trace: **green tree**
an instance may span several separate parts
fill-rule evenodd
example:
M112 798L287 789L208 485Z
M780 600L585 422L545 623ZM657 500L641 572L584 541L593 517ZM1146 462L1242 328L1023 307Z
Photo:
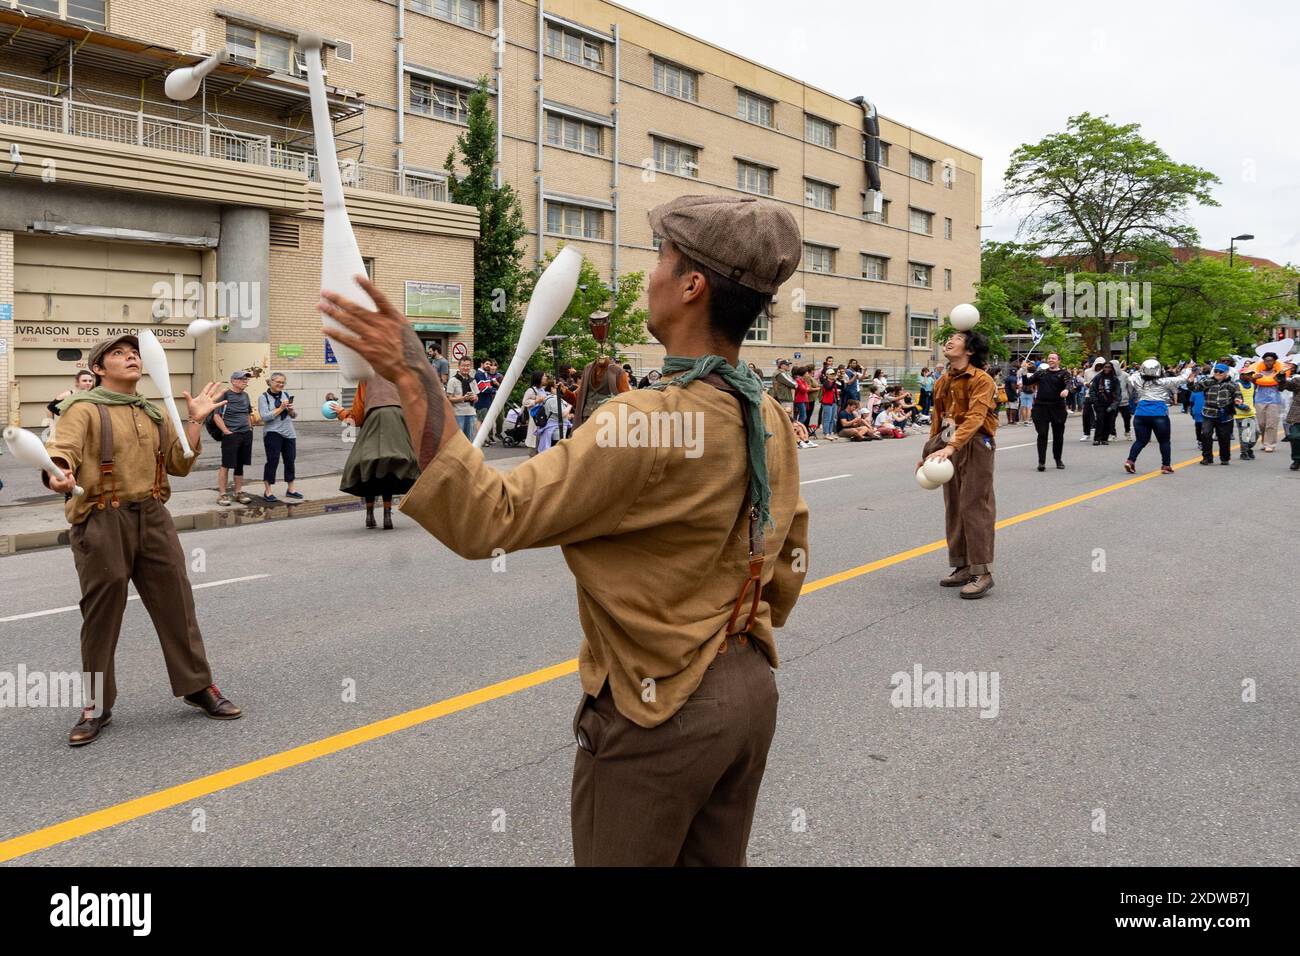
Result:
M1049 135L1035 144L1023 144L1013 151L1004 178L1004 188L994 205L1025 211L1019 232L1034 244L1099 274L1110 273L1118 254L1149 249L1152 240L1175 246L1195 246L1199 237L1186 218L1190 204L1217 205L1209 189L1220 180L1210 172L1191 165L1174 162L1155 142L1142 138L1139 124L1118 124L1086 112L1069 118L1066 131ZM1075 323L1090 351L1100 339L1105 316Z
M458 138L445 163L448 179L448 197L453 202L477 207L480 218L480 234L474 246L474 337L476 354L507 362L517 342L520 322L518 308L521 286L527 274L522 265L524 254L522 243L526 233L519 197L508 183L496 184L493 171L496 163L496 122L491 111L486 76L469 97L468 128ZM464 175L457 174L457 167L463 168Z

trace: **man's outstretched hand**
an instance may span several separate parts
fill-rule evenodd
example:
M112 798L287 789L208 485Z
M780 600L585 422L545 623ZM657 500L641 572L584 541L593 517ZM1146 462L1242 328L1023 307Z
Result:
M332 292L322 290L319 311L335 320L346 329L346 333L325 329L328 338L352 349L367 361L381 377L395 383L410 367L410 351L414 350L421 362L427 363L418 337L403 315L398 312L384 293L364 276L354 277L358 284L372 299L377 309L372 310Z

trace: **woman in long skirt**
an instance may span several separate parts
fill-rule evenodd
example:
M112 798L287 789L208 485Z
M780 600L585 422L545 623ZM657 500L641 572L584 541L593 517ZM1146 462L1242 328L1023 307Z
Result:
M346 493L364 498L366 505L366 528L375 528L374 507L376 498L383 498L383 529L393 529L391 514L393 496L406 493L420 477L418 461L411 445L408 429L402 411L399 393L392 383L376 375L360 384L351 409L345 412L340 409L340 419L360 427L344 468L340 489Z

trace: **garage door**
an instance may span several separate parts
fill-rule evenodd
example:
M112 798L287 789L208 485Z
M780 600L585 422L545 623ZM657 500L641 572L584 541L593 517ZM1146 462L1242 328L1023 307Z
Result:
M45 404L69 387L78 368L85 368L90 349L100 338L152 327L167 351L174 395L192 387L194 338L184 336L186 283L193 294L201 277L201 251L123 242L20 236L15 236L14 373L20 392L22 425L38 428L48 416ZM141 381L140 392L151 398L161 397L148 377ZM162 282L167 289L160 306L155 307ZM161 322L154 320L156 311L163 317Z

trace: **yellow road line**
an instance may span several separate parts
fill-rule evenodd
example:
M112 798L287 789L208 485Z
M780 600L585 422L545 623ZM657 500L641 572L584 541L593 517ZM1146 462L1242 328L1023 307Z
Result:
M300 746L127 801L0 842L0 863L167 809L461 711L573 674L579 667L575 658ZM947 547L942 539L805 584L800 595L808 594ZM1156 470L997 522L998 529L1009 527L1159 476ZM1199 457L1174 465L1176 470L1198 462Z

